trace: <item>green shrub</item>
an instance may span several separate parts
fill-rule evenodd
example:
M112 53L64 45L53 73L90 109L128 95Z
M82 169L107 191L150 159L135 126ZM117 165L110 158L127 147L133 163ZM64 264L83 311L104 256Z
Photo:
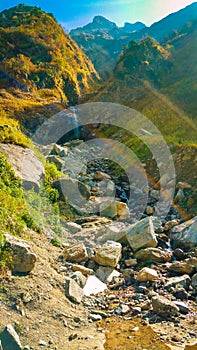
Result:
M51 242L53 246L58 247L62 247L62 243L60 239L58 238L60 237L55 236L55 237L51 239Z
M20 129L20 127L18 121L15 120L7 117L3 111L1 111L0 114L0 143L8 143L20 145L24 147L28 147L30 144L30 139L23 134Z
M28 227L38 231L38 227L34 220L29 215L23 195L21 180L15 176L15 174L11 166L4 155L0 153L0 199L1 197L0 206L0 271L2 271L11 264L11 256L8 250L6 249L4 235L6 232L15 235L20 236L24 235Z

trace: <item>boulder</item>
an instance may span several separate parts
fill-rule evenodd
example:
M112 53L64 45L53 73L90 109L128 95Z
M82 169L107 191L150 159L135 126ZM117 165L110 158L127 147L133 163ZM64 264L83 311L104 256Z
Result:
M101 202L99 207L100 215L109 218L113 218L117 217L119 219L124 220L129 218L130 216L129 208L128 207L126 203L121 202L109 198L109 200L105 200L104 202Z
M63 255L66 260L68 261L77 263L88 260L88 254L85 245L81 242L80 242L65 248L64 251Z
M178 248L176 248L173 252L173 256L178 260L184 260L186 256L184 251L182 249Z
M153 269L146 267L145 267L139 271L137 276L136 279L138 282L142 282L153 281L157 279L158 279L159 276L158 275L157 271Z
M188 305L185 303L180 301L176 301L174 302L175 304L179 309L180 313L184 314L188 314L190 310L189 309Z
M76 281L71 278L68 278L67 276L65 283L65 293L67 298L68 298L73 302L78 304L81 303L83 296L84 295L83 290L77 283Z
M109 198L108 202L106 199L104 202L100 203L99 210L101 216L109 218L115 218L117 216L117 212L116 201L110 200Z
M72 234L74 234L82 230L82 229L81 225L79 225L74 222L67 222L63 221L61 222L63 226L64 227L65 227L68 232Z
M179 189L176 195L174 200L175 202L176 203L177 203L184 199L185 197L184 193L182 189Z
M51 154L59 155L60 157L64 157L66 156L68 152L68 148L67 147L63 147L59 145L55 144L54 143L52 150L51 149Z
M147 263L163 263L171 261L172 253L168 251L162 250L158 248L146 248L138 251L134 254L134 258L142 262Z
M187 190L192 188L192 186L186 182L180 182L182 181L178 182L177 186L178 188L183 190Z
M186 344L184 350L197 350L197 340L195 340L189 344Z
M153 215L155 210L154 207L152 207L148 205L146 208L146 214L149 215Z
M177 261L173 262L171 266L169 268L169 272L177 274L182 275L186 274L191 275L195 272L195 266L189 263L188 259L184 261Z
M194 266L196 273L197 271L197 256L192 256L194 257L191 257L185 260L188 264ZM197 249L196 252L197 254Z
M89 198L90 198L91 194L87 186L81 182L75 179L67 178L60 178L53 183L53 187L57 189L59 193L61 201L67 199L70 203L78 206L83 205L84 205Z
M126 259L124 262L127 268L128 267L133 267L137 265L137 259Z
M175 303L160 295L157 295L152 298L152 305L154 312L163 317L167 317L176 316L179 314L179 309L175 304Z
M120 220L125 220L129 218L130 216L129 208L128 207L126 203L120 202L116 202L117 218L122 219Z
M42 163L38 160L34 152L30 149L21 147L22 146L7 144L0 144L0 152L5 153L9 161L12 166L15 173L22 181L23 187L26 190L33 189L38 192L40 187L41 181L44 176L44 167Z
M160 191L156 190L152 190L150 193L151 197L156 200L159 200L160 196Z
M176 277L169 278L165 286L165 290L166 288L167 290L171 288L172 287L176 287L174 288L181 287L182 287L186 289L187 291L190 285L191 281L191 280L189 276L190 275L182 275L184 276Z
M36 254L32 252L30 246L27 241L22 240L13 236L9 234L5 234L6 245L9 249L11 253L12 259L12 271L14 272L23 273L27 273L31 271L34 268L36 260Z
M90 312L89 317L92 321L97 321L102 320L102 316L98 314L91 313Z
M125 234L125 228L124 224L122 222L123 225L120 225L120 223L114 223L115 224L108 225L102 233L103 234L99 236L98 241L102 243L106 242L107 240L118 241L122 243L124 243L123 242L127 244L127 242Z
M0 339L2 346L3 350L22 350L22 346L18 335L15 330L12 326L13 325L8 324L5 328L3 332L0 335Z
M110 175L106 174L108 173L104 173L102 172L99 171L95 172L95 173L93 177L94 180L97 181L109 180L111 179Z
M119 277L121 273L111 267L100 266L97 270L96 273L96 277L100 280L105 283L111 283L113 281L114 277Z
M84 288L84 287L86 283L86 277L81 273L83 272L77 271L75 273L74 272L72 276L71 274L71 278L82 288Z
M194 275L193 275L191 284L194 289L197 290L197 273Z
M126 236L127 240L133 251L136 251L143 248L148 247L156 247L158 243L156 237L154 230L153 222L151 217L148 217L132 225L128 228L126 232Z
M170 230L174 227L178 225L180 221L179 219L173 219L173 220L166 222L164 226L164 231L169 231Z
M107 288L106 284L105 284L99 280L96 276L89 276L86 283L85 287L83 288L83 292L85 296L90 296L92 294L94 295L99 293L102 292L107 289Z
M47 161L50 163L55 164L58 170L61 171L63 168L64 164L64 160L59 156L54 155L50 155L47 157Z
M73 264L72 266L72 270L75 271L80 271L84 276L88 276L93 274L94 272L93 270L82 265Z
M173 293L173 295L174 295L176 299L184 300L188 300L188 298L189 296L187 291L182 287L177 287Z
M95 254L93 258L99 265L112 267L116 267L121 257L121 255L122 247L120 243L112 241L108 241L102 246L96 247L95 250Z
M116 310L114 310L117 315L125 315L130 311L130 307L128 305L124 304L120 304L119 306L114 309Z
M176 226L171 229L170 236L171 242L173 249L177 248L177 247L189 250L197 246L197 217L194 217L194 218L188 221Z

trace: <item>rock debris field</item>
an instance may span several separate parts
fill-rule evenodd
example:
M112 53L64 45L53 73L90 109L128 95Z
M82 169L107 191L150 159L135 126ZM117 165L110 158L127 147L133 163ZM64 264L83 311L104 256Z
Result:
M12 270L2 278L0 291L1 329L0 337L2 350L26 350L49 349L53 350L96 349L121 349L152 350L161 349L182 350L197 349L197 216L185 221L177 209L179 196L190 188L190 184L183 182L177 184L175 203L171 208L166 218L159 218L153 214L160 195L159 189L149 184L147 188L140 191L148 193L148 200L140 219L134 219L131 207L141 211L142 202L137 203L138 192L130 207L129 199L129 184L126 176L119 177L114 174L107 160L89 161L87 151L82 141L72 141L63 146L53 145L45 146L42 150L49 161L53 163L68 176L56 181L54 185L63 201L65 194L76 212L73 222L62 219L61 247L56 247L51 244L51 232L39 234L29 230L25 237L19 238L6 234L6 241L13 258ZM28 175L25 171L25 185L35 183L39 189L38 180L43 170L35 158L37 173ZM85 152L88 165L82 162ZM138 185L133 183L133 193ZM11 160L14 168L14 154ZM18 155L18 146L14 146ZM76 154L79 160L76 163Z

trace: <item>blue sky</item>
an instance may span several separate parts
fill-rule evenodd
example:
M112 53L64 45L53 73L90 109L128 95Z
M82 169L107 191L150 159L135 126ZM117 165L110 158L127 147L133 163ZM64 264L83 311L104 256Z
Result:
M62 24L67 31L73 28L84 25L92 21L93 17L96 15L102 15L115 22L120 26L126 21L133 23L139 20L143 22L147 25L151 25L152 23L161 19L170 13L175 12L194 2L194 0L54 0L23 0L19 1L15 0L0 0L0 11L14 6L20 3L24 3L27 5L35 5L40 7L47 12L52 12L58 21L58 22Z

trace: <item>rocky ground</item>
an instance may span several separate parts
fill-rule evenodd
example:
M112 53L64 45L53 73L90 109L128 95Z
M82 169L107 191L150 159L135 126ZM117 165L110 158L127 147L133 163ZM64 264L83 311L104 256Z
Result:
M62 219L63 232L61 237L62 247L54 247L46 235L29 232L26 243L8 236L6 238L14 257L13 271L1 280L1 311L0 326L2 330L11 323L20 338L21 346L14 331L9 327L0 335L3 350L28 349L36 350L43 348L54 350L69 349L134 349L145 350L164 349L181 350L197 349L197 218L185 221L178 210L179 197L192 188L189 183L181 182L177 185L176 196L174 204L165 220L154 218L155 208L159 199L159 189L149 185L139 191L137 182L132 184L135 196L130 208L128 201L128 178L124 176L116 179L107 160L94 162L84 144L78 148L81 143L77 141L61 147L56 145L43 148L48 159L69 174L69 178L54 183L54 187L58 189L63 202L64 190L69 195L68 199L72 204L76 212L74 222L68 222ZM141 202L134 202L145 193L149 196L141 220L137 220L132 216L131 209L138 206L137 211L141 211ZM84 153L89 162L85 172L83 168ZM84 204L80 202L78 187L85 200ZM117 198L110 202L115 189Z

